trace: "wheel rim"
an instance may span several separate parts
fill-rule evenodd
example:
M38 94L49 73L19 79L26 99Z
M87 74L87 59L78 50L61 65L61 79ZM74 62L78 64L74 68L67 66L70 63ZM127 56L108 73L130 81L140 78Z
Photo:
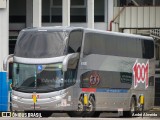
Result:
M87 111L93 111L93 105L91 101L90 102L90 99L87 107Z
M78 103L78 111L83 111L83 104L80 100Z
M131 113L135 113L135 104L134 101L131 105Z

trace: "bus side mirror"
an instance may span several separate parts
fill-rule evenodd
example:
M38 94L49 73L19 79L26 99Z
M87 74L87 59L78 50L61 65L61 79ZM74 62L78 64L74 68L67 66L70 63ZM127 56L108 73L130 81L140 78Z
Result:
M8 71L8 66L10 62L13 62L13 58L14 54L9 54L11 55L6 56L4 60L3 61L3 69L4 71Z
M71 60L75 60L79 59L79 53L71 53L73 54L68 54L64 59L62 65L62 69L64 72L67 71L69 61Z

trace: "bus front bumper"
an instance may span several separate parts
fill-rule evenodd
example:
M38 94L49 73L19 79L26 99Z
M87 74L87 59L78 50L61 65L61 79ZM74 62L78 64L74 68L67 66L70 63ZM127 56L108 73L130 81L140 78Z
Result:
M45 110L50 111L64 111L73 110L74 107L73 102L69 101L68 102L68 97L66 93L65 93L61 95L57 95L53 97L47 98L37 98L36 102L34 103L33 99L32 98L28 99L24 98L17 97L19 96L12 95L12 99L11 106L13 111L27 111L34 110L41 111Z

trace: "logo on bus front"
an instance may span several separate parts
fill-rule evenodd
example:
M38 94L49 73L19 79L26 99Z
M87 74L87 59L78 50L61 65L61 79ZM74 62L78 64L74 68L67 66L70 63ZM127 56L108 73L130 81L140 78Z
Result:
M138 85L138 83L145 83L145 88L148 88L148 83L149 79L148 75L149 77L149 61L147 61L145 65L145 63L138 63L138 61L137 59L133 67L134 82L134 87L135 89Z

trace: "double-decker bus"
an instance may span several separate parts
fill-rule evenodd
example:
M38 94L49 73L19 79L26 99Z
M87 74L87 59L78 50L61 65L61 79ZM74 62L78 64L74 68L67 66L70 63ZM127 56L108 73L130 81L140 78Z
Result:
M140 96L143 95L144 99L144 110L148 110L152 108L154 104L155 61L154 46L153 38L144 36L112 32L75 27L66 27L59 26L55 27L49 27L31 28L23 29L20 33L15 48L14 55L8 57L13 57L13 72L12 104L12 111L26 111L30 110L41 111L65 111L72 116L83 116L81 117L98 115L98 111L116 111L120 110L124 111L124 114L131 115L137 111L140 106Z

